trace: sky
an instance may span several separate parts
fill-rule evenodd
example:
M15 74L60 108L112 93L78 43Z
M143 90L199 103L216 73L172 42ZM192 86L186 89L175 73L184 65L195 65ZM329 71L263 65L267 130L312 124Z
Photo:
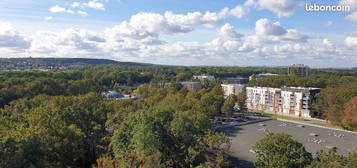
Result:
M318 68L346 68L357 67L357 0L219 0L15 0L0 0L0 58L19 57L45 57L100 58L125 61L172 65L227 66L286 66L292 64L304 64ZM319 7L335 6L348 7L346 11L315 11L305 9L314 4Z

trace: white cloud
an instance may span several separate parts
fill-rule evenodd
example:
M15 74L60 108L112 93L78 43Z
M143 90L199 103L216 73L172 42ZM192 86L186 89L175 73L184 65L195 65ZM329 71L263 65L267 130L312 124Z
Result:
M186 15L180 14L175 14L169 11L165 12L164 16L168 23L173 25L174 24L190 27L199 25L212 26L222 23L229 13L229 9L227 8L223 8L219 13L206 11L208 12L204 13L198 12L187 13Z
M233 17L234 16L239 19L243 17L248 13L249 9L246 7L244 7L239 5L234 8L230 10L230 13Z
M357 49L357 31L355 32L354 32L347 36L344 42L345 42L345 45L350 48L354 48Z
M89 8L92 8L98 10L105 10L104 4L99 2L95 0L91 1L88 1L90 2L83 4Z
M41 31L30 37L20 33L10 27L0 24L0 51L7 50L18 51L15 55L5 51L8 56L17 56L21 53L37 57L49 56L54 57L97 57L121 60L166 64L201 65L247 65L253 62L264 64L273 60L325 60L350 59L349 63L357 63L355 50L357 46L357 33L350 34L345 40L345 46L341 46L326 38L322 38L308 41L308 36L294 28L284 27L282 23L263 18L256 21L255 32L241 33L231 24L224 22L227 16L232 16L237 7L231 10L225 8L218 12L194 12L183 14L178 14L168 11L163 14L146 12L135 14L129 20L121 22L114 26L98 32L83 29L71 28L56 32L52 31ZM175 35L180 36L190 32L194 34L195 28L205 25L210 31L216 29L218 36L208 41L198 42L194 40L187 42L172 42L166 37ZM76 9L74 13L87 12L84 8L72 4ZM59 12L68 11L59 7L52 10ZM235 14L237 18L245 16L237 10ZM215 27L224 23L221 27Z
M88 15L88 13L84 11L79 10L79 11L76 12L83 17L89 16Z
M354 12L346 16L346 19L352 21L357 22L357 11L355 12Z
M50 8L49 9L50 12L55 13L66 13L72 14L76 13L72 10L67 9L59 6L57 5L54 6Z
M73 2L71 6L73 8L91 8L97 10L103 10L104 12L105 8L105 5L97 0L93 0L83 3L77 2Z
M333 21L327 21L326 24L327 27L329 27L333 25Z
M223 25L220 29L219 31L219 35L225 40L239 40L243 35L238 33L233 26L227 23L228 24Z
M259 19L256 23L256 28L255 28L257 35L266 36L271 36L269 35L275 36L279 36L287 33L287 32L280 24L280 22L272 22L265 18L263 19Z
M51 16L46 16L48 17L44 17L44 21L49 21L53 19L53 17Z
M288 29L286 34L282 37L282 39L287 41L302 42L306 42L308 38L308 36L302 34L298 31L294 29Z
M353 9L351 10L356 10L357 8L357 0L341 0L340 3L342 5L348 5Z
M245 2L245 6L248 6L257 8L258 10L265 9L269 10L276 14L277 14L278 17L288 17L292 15L295 11L298 5L297 3L296 3L292 0L248 0Z
M138 40L149 38L153 39L158 37L162 33L170 35L171 34L186 33L192 31L194 27L202 25L207 26L213 26L223 22L227 14L228 9L222 9L220 13L210 12L203 13L199 12L187 13L186 15L180 14L175 14L169 11L168 11L163 15L156 13L140 13L133 15L129 21L124 21L117 25L112 28L106 30L106 34L109 34L111 37L120 39L123 38L130 38ZM153 41L159 42L155 40Z
M79 2L73 2L71 6L72 8L76 8L81 7L81 3Z
M31 38L15 30L14 29L10 23L4 23L0 22L0 48L5 48L13 50L17 50L28 49L31 45Z
M306 41L308 37L307 36L302 34L296 30L294 29L285 29L285 28L281 26L280 22L272 22L269 20L265 18L261 19L259 19L256 23L256 29L255 27L257 39L256 40L261 43L278 42L287 41L302 42L306 42Z

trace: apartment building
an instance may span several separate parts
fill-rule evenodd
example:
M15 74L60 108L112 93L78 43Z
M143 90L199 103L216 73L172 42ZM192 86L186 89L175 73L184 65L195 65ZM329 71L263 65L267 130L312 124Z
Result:
M250 110L264 111L265 112L281 115L293 116L297 117L308 118L314 117L311 111L311 105L315 100L316 94L320 92L320 89L316 88L289 87L278 88L258 87L246 87L247 99L247 108Z
M266 111L270 111L268 112L274 111L274 107L276 98L279 94L280 96L281 89L277 88L261 87L248 87L246 88L247 100L247 108L251 110Z
M227 97L232 94L237 95L237 96L241 93L245 92L246 85L240 84L221 84L221 86L224 92L224 96Z
M288 75L295 75L301 77L305 77L309 76L309 72L310 68L308 66L301 64L295 64L288 67Z
M313 103L315 100L316 94L320 92L320 89L316 88L312 88L292 87L283 87L281 90L281 107L280 112L281 112L285 115L290 115L297 116L305 118L309 118L313 117L313 114L311 114L311 107Z

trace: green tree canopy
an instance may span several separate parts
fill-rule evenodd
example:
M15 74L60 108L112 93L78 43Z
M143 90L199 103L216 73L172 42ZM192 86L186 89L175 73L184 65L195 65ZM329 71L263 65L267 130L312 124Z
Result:
M256 153L255 166L259 168L273 168L271 167L278 168L302 168L306 166L310 163L312 159L312 155L306 151L305 147L300 143L292 138L290 135L282 133L269 133L267 136L257 142L253 149Z

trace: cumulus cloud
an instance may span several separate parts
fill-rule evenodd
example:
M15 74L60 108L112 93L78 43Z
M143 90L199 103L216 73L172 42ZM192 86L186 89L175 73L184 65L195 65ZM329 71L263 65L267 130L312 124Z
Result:
M222 26L219 30L219 35L225 40L239 40L242 36L243 38L243 35L238 33L233 26L227 23L226 24Z
M264 42L276 42L287 41L302 42L306 42L306 41L308 37L307 36L302 34L296 30L294 29L285 29L285 28L281 26L280 22L272 22L269 20L265 18L261 19L260 19L256 22L256 26L255 30L256 30L257 41Z
M345 42L345 44L347 47L353 49L351 48L356 48L357 50L357 31L355 32L354 32L347 36L344 42Z
M86 2L82 3L78 2L73 2L71 6L73 7L71 8L89 8L97 10L105 10L105 5L97 0L93 0Z
M256 26L255 30L257 35L266 36L280 36L287 33L287 31L281 26L280 22L272 22L269 20L265 18L261 19L260 19L256 22Z
M171 34L186 33L192 31L195 26L203 25L206 26L213 26L218 24L224 21L224 19L227 15L228 10L223 8L219 13L211 12L202 13L200 12L196 12L184 14L175 14L169 11L168 11L163 15L156 13L150 13L146 12L140 13L133 15L129 21L124 21L117 25L113 27L106 30L106 34L114 38L130 38L138 40L148 38L152 39L147 41L158 41L153 39L158 37L161 33L170 35Z
M39 57L47 56L58 57L99 57L120 60L145 62L165 64L174 64L195 65L199 64L220 65L244 65L252 60L263 61L279 58L306 60L316 60L353 59L357 63L354 50L357 46L357 33L352 33L345 38L345 47L340 47L327 38L308 41L309 37L296 29L284 27L282 23L263 18L256 21L254 32L243 34L231 24L225 22L226 17L233 15L238 18L245 17L241 10L246 10L246 6L241 6L231 9L223 9L217 12L192 12L184 14L179 14L168 11L163 14L158 13L144 12L136 14L126 21L122 21L113 27L109 27L103 31L92 31L84 29L70 28L59 31L40 31L35 35L30 37L16 31L8 26L0 26L0 50L9 49L19 51L24 50L32 56ZM165 41L166 37L178 34L183 35L193 31L200 26L205 26L209 29L216 29L218 36L206 42L191 41L187 42L175 42ZM74 3L71 7L76 8L76 14L87 11ZM53 9L59 13L68 9ZM259 1L252 0L253 4ZM163 33L167 36L162 37Z
M189 27L200 25L211 26L218 25L216 24L222 23L227 16L229 12L229 8L225 8L218 12L210 12L208 11L204 13L198 12L187 13L186 15L180 14L175 14L169 11L165 12L164 16L168 23L171 24L175 24L184 26Z
M0 48L6 48L16 50L28 49L31 45L31 38L15 30L14 29L11 25L10 23L1 23L0 21Z
M244 7L239 5L234 8L230 10L230 13L233 17L234 16L239 19L243 17L248 13L249 9L246 7Z
M83 17L89 16L88 15L88 13L84 11L79 10L79 11L76 12Z
M352 21L357 22L357 11L355 12L354 12L346 16L346 19Z
M348 5L353 9L351 10L356 10L357 8L357 1L355 0L341 0L340 3L342 5Z
M53 6L50 8L49 9L50 12L55 13L65 13L74 14L75 12L73 10L67 9L63 7L61 7L57 5Z
M57 32L39 32L39 34L45 36L49 42L51 42L55 44L56 45L64 46L73 47L73 49L86 50L93 50L97 49L97 45L106 41L103 36L95 32L90 31L83 29L72 28Z
M44 21L49 21L53 20L53 17L51 16L46 16L48 17L44 17Z
M264 9L266 9L273 12L273 13L277 14L278 17L288 17L292 15L295 11L298 5L297 3L296 3L292 0L248 0L245 2L245 6L258 8L257 9L259 10Z

